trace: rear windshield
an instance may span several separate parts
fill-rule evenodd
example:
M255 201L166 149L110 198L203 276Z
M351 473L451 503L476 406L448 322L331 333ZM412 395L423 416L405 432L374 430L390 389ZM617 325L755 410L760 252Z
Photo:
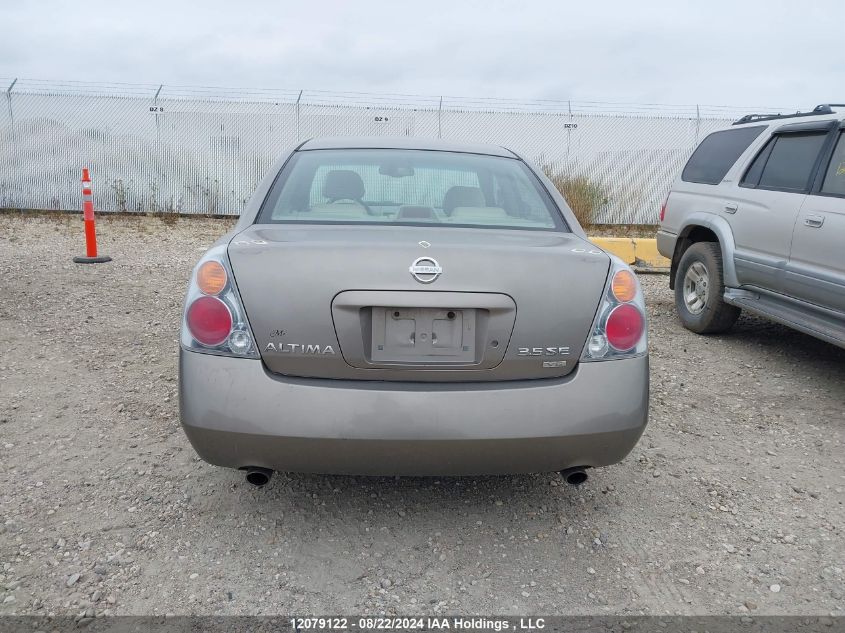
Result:
M346 150L312 150L296 152L273 185L258 217L258 223L410 224L415 225L472 226L540 230L567 230L562 217L531 171L520 160L484 155L437 151L377 149L350 149Z
M697 148L686 165L682 173L682 181L704 184L719 184L736 161L767 126L753 126L726 130L713 133L706 137Z

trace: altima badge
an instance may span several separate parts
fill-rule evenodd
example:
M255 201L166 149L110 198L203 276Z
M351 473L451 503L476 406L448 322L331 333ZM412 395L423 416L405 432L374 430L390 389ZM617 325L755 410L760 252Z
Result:
M270 342L264 347L264 352L273 352L298 355L300 354L309 355L335 355L335 351L331 345L322 346L318 344L286 343L278 342L278 343Z
M442 269L435 259L427 257L420 257L415 260L409 268L410 273L418 282L426 284L434 282L442 273Z

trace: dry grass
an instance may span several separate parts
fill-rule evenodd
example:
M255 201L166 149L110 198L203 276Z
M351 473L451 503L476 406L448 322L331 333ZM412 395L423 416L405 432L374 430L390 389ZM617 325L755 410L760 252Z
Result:
M180 216L177 212L164 211L156 212L152 214L155 217L159 218L161 222L167 226L172 226L176 225L179 220Z
M615 237L638 238L654 238L658 229L657 225L611 224L594 224L590 225L582 225L588 235L598 237Z
M568 175L549 166L544 166L543 170L565 199L581 225L585 227L594 223L597 210L607 204L607 196L601 185L584 176L574 175Z

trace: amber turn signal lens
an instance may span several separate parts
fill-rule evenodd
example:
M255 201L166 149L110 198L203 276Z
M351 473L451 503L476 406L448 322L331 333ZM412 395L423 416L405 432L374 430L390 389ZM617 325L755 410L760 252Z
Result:
M635 298L637 291L637 282L635 276L629 270L619 270L613 277L611 286L614 297L619 301L624 303L631 301Z
M207 261L201 265L197 272L197 284L202 293L209 295L217 295L225 288L227 281L227 274L222 264L216 261Z

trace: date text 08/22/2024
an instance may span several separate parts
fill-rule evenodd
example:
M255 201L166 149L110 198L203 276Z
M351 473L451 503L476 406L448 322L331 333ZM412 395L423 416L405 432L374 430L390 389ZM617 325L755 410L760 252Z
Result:
M545 629L545 619L533 617L495 618L451 616L453 617L359 617L355 618L341 617L294 617L289 620L290 627L296 631L353 630L448 630L469 631L540 630Z

